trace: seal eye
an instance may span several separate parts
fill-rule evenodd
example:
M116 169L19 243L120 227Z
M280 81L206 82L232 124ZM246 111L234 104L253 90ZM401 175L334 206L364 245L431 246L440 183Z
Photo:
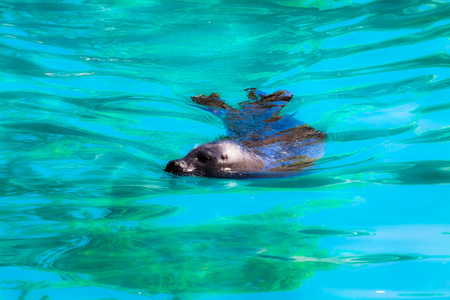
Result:
M198 160L202 163L206 163L210 161L211 159L212 158L204 154L199 154L197 157Z

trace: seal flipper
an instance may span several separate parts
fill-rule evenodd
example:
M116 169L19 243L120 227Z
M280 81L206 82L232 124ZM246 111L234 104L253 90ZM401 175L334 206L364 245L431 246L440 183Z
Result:
M285 105L292 99L293 95L292 93L286 90L281 90L271 94L267 95L260 93L255 89L251 88L252 89L247 89L248 93L248 98L252 99L241 103L239 105L242 109L247 110L250 112L253 110L257 110L266 112L270 112L270 115L267 115L267 119L278 116L278 114Z
M208 96L202 95L200 95L191 97L192 101L197 104L207 106L211 108L216 108L228 110L234 110L231 106L227 105L224 101L220 100L220 95L217 93L213 93Z
M262 96L267 96L267 93L265 93L256 89L257 88L248 88L243 91L248 91L247 98L248 96L248 99L256 101L256 100L260 100ZM247 102L242 102L245 103Z

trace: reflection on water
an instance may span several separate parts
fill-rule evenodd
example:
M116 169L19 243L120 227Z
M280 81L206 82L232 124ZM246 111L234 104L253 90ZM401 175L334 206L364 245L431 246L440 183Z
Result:
M330 257L327 250L318 246L318 238L325 236L369 236L373 233L327 229L308 229L296 222L306 207L299 206L288 210L279 208L255 215L243 215L223 219L207 225L161 227L153 223L155 219L171 215L177 211L176 207L151 205L139 207L77 207L57 206L2 212L2 219L14 217L11 221L20 226L6 228L1 247L0 265L15 266L50 271L63 276L66 287L105 285L121 290L138 291L145 294L240 293L251 293L294 290L299 288L304 280L311 277L319 270L332 270L339 265L380 263L424 258L416 255L388 254ZM60 283L33 284L26 288L27 282L23 281L21 289L28 290L60 287ZM3 285L4 289L18 289L19 281L7 281L12 286Z
M162 228L151 224L153 220L176 212L176 208L156 205L141 207L93 207L89 208L59 207L48 207L3 213L3 218L16 215L15 223L20 225L21 231L11 228L6 230L6 237L2 243L1 265L32 267L39 270L49 270L61 274L71 274L78 279L68 285L82 285L103 284L121 289L138 290L147 293L242 293L291 290L299 287L303 279L308 278L318 269L330 269L329 263L320 262L316 259L327 254L318 248L314 238L302 237L298 232L300 225L286 222L288 212L276 212L267 214L273 218L267 219L264 214L246 217L247 223L235 218L215 224L195 226L183 226ZM313 258L302 262L293 262L288 258L295 255ZM283 261L272 257L287 257Z
M163 1L101 1L55 0L49 1L7 0L0 3L0 299L140 299L149 295L158 299L209 298L221 299L401 299L449 297L447 264L450 244L448 223L449 145L449 56L450 2L442 0L416 0L394 1L357 0ZM326 154L311 168L292 178L227 180L204 178L173 178L162 173L166 163L199 145L228 135L220 119L194 105L189 97L215 91L233 107L245 100L241 90L253 87L266 91L289 90L296 96L280 112L328 134Z

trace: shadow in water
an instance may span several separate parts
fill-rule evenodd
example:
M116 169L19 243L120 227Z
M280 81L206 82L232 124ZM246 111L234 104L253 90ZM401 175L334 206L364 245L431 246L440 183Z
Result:
M344 265L364 264L421 259L425 256L402 254L376 254L335 257L330 256L327 249L319 247L319 239L328 237L361 238L370 238L374 233L362 231L306 227L298 224L298 218L308 210L320 209L309 203L289 208L274 208L262 213L222 218L206 225L183 225L164 227L155 222L159 218L171 216L181 211L179 207L152 204L132 207L118 206L76 207L68 205L41 207L26 210L12 209L0 214L0 218L9 218L14 225L1 229L8 234L0 244L0 267L22 267L58 274L64 282L38 283L8 281L12 288L20 286L23 292L29 290L68 287L103 286L114 289L151 295L162 294L182 295L211 293L225 294L285 291L298 289L303 281L313 276L319 270L329 270Z

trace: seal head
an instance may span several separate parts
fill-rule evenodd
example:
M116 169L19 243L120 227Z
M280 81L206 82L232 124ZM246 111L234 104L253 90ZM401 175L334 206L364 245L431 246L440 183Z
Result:
M204 144L192 150L184 157L180 159L169 161L164 171L177 175L219 177L228 177L240 172L256 172L264 168L265 164L264 160L244 145L234 141L228 140L220 140Z

